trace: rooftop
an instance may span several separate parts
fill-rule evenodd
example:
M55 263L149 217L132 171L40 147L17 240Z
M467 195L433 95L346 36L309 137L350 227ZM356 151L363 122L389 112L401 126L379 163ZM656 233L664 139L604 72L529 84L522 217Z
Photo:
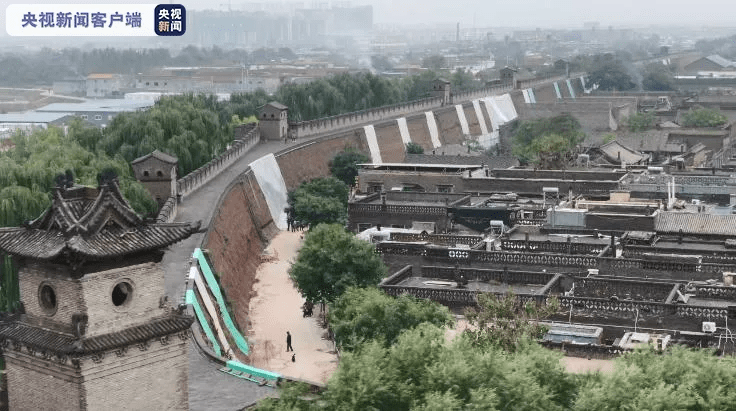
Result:
M99 188L60 185L54 192L51 207L37 219L17 228L0 228L0 249L9 254L33 259L48 260L63 258L76 270L85 260L100 260L126 256L148 251L157 250L184 239L199 230L199 223L149 223L142 220L132 209L120 192L117 180L105 180Z
M148 322L144 324L121 331L89 338L78 337L71 335L66 335L30 325L22 321L13 321L0 323L0 341L15 341L23 344L37 351L50 353L54 353L59 357L66 355L79 357L123 347L187 330L195 320L191 317L174 314L173 315Z
M158 150L154 150L153 152L146 155L140 157L132 161L130 165L139 163L153 157L167 163L174 164L178 163L178 158Z
M74 116L74 114L70 112L42 112L28 111L30 112L22 113L0 114L0 123L48 123L56 121L68 116Z
M102 111L109 112L127 112L150 108L156 103L152 100L137 100L115 99L102 99L98 100L87 100L81 103L54 103L41 107L36 110L38 112L96 112Z

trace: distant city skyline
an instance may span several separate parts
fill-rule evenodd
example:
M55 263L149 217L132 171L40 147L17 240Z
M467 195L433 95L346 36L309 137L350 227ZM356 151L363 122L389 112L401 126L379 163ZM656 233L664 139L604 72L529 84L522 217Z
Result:
M587 22L598 22L603 29L609 26L658 25L674 25L736 27L732 17L736 12L736 3L719 0L702 0L696 3L682 0L672 0L666 3L654 0L620 0L616 2L597 2L593 6L589 0L516 0L512 2L489 2L478 0L455 0L451 1L427 0L408 2L396 2L392 0L322 1L301 1L267 0L255 1L222 0L215 2L204 0L172 0L164 3L180 3L191 10L243 10L250 5L261 3L280 5L300 3L309 8L322 6L348 5L352 6L372 5L375 24L413 25L417 24L460 23L461 28L481 27L558 28L580 29ZM3 30L5 25L5 9L11 4L117 3L113 1L67 0L42 0L38 1L22 0L0 1ZM132 0L120 3L133 3L152 4L157 2Z

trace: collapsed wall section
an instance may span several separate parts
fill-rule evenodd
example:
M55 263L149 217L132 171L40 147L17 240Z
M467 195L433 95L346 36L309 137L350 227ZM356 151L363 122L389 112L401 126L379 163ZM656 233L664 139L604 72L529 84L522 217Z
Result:
M260 261L262 251L268 242L279 231L273 221L266 199L253 173L249 170L233 181L225 190L219 202L215 207L215 213L201 247L209 251L208 256L214 270L218 275L221 285L233 307L233 311L238 327L242 330L248 330L247 317L248 309L256 271Z

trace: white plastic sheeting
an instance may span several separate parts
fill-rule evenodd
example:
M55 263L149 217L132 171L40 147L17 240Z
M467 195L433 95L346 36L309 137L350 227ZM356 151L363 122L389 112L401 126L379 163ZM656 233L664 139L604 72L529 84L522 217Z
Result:
M566 82L571 96L574 100L576 97L575 92L570 79L567 79Z
M536 99L533 87L528 90L529 97L532 104L536 104Z
M287 189L279 166L273 154L268 154L249 164L261 190L266 200L272 217L278 228L282 230L287 230L286 214L284 210L287 206Z
M497 105L501 113L503 118L505 118L505 122L512 121L518 117L513 101L509 93L498 96L493 96L492 99Z
M404 145L410 144L411 140L405 116L400 118L397 121L400 133L401 138Z
M488 130L487 126L485 122L485 119L481 111L480 104L479 100L473 100L472 103L474 107L475 113L478 120L482 135L485 135L489 133Z
M557 98L559 99L563 99L562 98L561 92L559 86L557 82L555 82L553 83Z
M531 100L529 96L528 89L522 89L522 93L524 100L526 104L530 104L531 102Z
M371 155L372 162L375 164L379 164L382 163L381 155L380 150L375 132L374 125L368 125L364 126L364 130Z
M427 123L430 134L431 140L434 148L438 148L441 147L441 143L439 139L439 133L435 118L433 112L429 111L424 113L427 119Z
M460 124L463 135L470 135L469 126L469 125L466 118L464 110L462 105L457 105L455 106L457 113L458 119Z

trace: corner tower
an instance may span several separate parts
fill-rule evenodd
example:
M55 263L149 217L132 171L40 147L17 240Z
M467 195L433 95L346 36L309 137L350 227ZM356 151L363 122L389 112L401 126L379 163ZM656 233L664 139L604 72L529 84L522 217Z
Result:
M20 228L0 228L0 250L13 256L18 268L22 309L0 321L0 344L6 364L10 410L93 410L188 409L188 331L193 319L167 303L164 288L164 273L160 266L164 248L191 235L198 230L200 224L178 223L148 223L137 216L121 194L115 178L102 181L98 189L63 182L55 190L51 207L39 218Z

